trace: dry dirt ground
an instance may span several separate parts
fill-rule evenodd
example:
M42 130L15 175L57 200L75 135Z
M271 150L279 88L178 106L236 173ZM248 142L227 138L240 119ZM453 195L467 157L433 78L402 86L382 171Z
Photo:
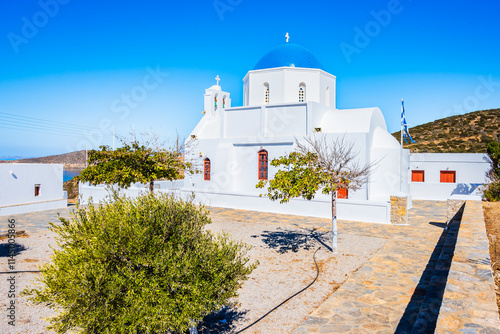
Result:
M487 233L490 244L490 258L491 258L493 274L495 279L496 287L497 299L497 303L500 313L500 202L483 202L483 209Z
M234 300L234 304L221 311L206 318L205 323L199 326L200 333L234 333L253 322L282 301L309 284L316 277L316 267L313 260L313 254L319 246L323 247L317 252L316 257L320 270L319 278L313 286L288 302L244 333L289 333L296 327L358 269L386 243L386 239L344 234L339 235L339 254L332 254L327 248L332 233L326 231L301 229L268 224L249 223L224 219L215 221L207 227L214 232L225 231L235 238L253 246L249 253L252 261L258 260L260 263L240 289L238 298ZM17 239L18 253L16 257L16 270L24 271L37 270L40 265L49 261L52 252L50 245L55 246L55 234L49 231ZM4 311L0 319L0 333L51 333L44 328L48 323L44 320L55 312L45 307L30 305L25 298L17 297L16 320L16 328L7 325ZM1 240L0 245L2 263L0 264L1 278L4 283L0 284L0 309L5 310L8 302L8 287L5 280L9 276L5 252L7 240ZM33 285L33 280L41 275L37 273L15 273L16 293Z

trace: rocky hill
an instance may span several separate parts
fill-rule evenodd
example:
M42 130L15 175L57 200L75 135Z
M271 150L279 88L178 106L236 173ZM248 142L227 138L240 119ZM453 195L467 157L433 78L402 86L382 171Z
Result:
M432 153L482 153L486 152L486 147L489 142L494 141L498 141L500 136L500 109L492 109L488 110L478 111L460 115L452 116L410 128L410 133L417 144L405 144L404 147L411 150L411 152ZM400 138L400 133L399 131L392 134L399 142Z
M44 157L37 158L21 159L13 161L0 161L0 163L43 163L64 164L64 168L85 168L85 150L77 151L64 154L48 156Z

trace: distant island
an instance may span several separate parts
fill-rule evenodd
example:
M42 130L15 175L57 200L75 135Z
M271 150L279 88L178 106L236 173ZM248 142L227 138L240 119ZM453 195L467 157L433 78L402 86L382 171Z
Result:
M85 150L81 150L64 154L35 158L29 158L14 160L0 160L0 163L36 163L59 164L63 164L65 169L77 168L81 169L85 168L86 161Z

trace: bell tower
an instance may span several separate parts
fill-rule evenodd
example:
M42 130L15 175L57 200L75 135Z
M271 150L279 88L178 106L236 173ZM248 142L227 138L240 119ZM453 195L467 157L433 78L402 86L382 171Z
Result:
M214 116L218 113L226 109L231 107L230 93L222 91L222 90L219 84L220 80L218 74L215 79L218 83L205 90L204 99L204 110L207 115Z

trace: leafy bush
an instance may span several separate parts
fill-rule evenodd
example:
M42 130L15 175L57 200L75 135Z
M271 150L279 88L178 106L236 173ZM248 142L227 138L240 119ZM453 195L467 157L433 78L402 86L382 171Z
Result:
M256 266L250 263L246 253L250 246L231 241L226 234L215 235L203 229L205 225L211 223L207 210L203 206L198 208L190 201L183 201L172 196L150 194L133 199L122 198L115 194L110 202L86 208L77 208L71 220L60 218L62 225L51 224L51 229L58 234L57 241L61 249L55 250L52 262L43 266L40 280L43 287L23 291L36 304L43 304L61 312L51 320L49 328L59 333L74 330L83 333L129 333L182 332L201 321L203 317L227 304L229 299L235 296L238 288Z
M489 178L490 182L483 187L483 194L485 198L489 201L500 201L500 144L497 142L490 142L487 146L487 152L491 167L487 173L487 177Z

